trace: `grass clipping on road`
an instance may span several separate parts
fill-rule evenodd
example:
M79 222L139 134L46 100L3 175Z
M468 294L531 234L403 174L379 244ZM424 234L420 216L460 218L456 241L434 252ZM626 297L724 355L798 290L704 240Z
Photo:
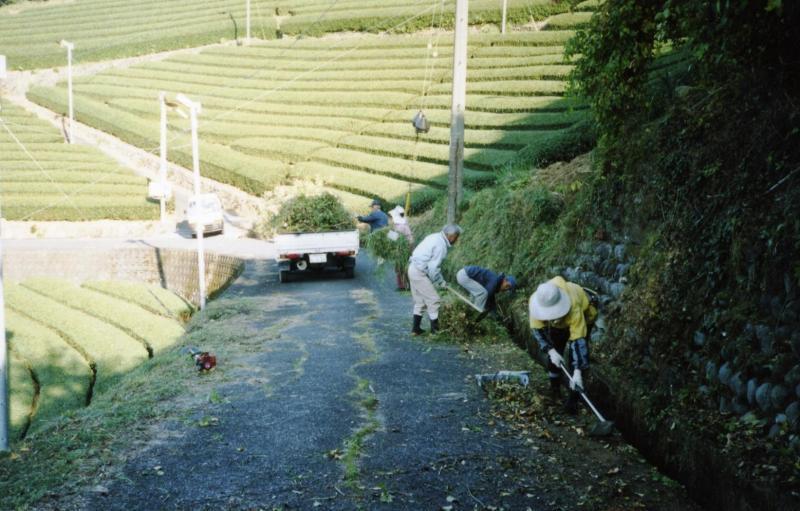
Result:
M484 344L497 344L510 341L509 333L499 321L501 318L496 319L488 316L477 322L479 313L454 297L452 301L444 300L439 311L439 319L441 330L440 336L461 344L477 343Z
M317 196L300 195L291 199L283 205L278 213L269 224L277 233L293 233L339 231L356 229L354 219L341 203L338 198L327 192Z

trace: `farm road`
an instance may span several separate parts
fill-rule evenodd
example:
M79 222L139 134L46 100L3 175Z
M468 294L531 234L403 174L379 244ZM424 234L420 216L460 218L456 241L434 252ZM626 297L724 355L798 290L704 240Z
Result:
M224 293L222 300L240 298L257 306L247 314L222 317L213 322L216 330L272 332L255 339L232 358L219 360L227 378L214 391L219 397L191 412L190 420L172 424L162 438L130 460L124 469L124 477L108 487L107 495L94 494L87 506L92 509L431 509L457 504L453 509L480 507L477 502L513 509L540 509L532 476L517 474L513 481L506 479L508 461L532 454L519 439L499 436L485 425L489 404L470 376L488 369L489 361L464 357L461 347L409 338L410 296L395 292L386 279L378 278L365 258L361 258L355 279L329 278L278 285L275 263L251 260L242 276Z

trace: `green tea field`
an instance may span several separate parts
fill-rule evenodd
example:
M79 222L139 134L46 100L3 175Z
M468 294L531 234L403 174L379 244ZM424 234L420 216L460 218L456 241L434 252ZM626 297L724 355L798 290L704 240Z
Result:
M65 65L65 52L57 43L64 38L76 44L74 58L78 64L234 40L242 41L246 34L246 8L244 0L216 0L205 2L193 2L185 0L145 0L133 3L116 0L83 0L79 2L23 2L0 8L0 45L11 69L31 69ZM337 31L356 31L377 32L387 30L410 32L434 26L445 27L452 25L453 0L251 0L251 37L263 40L273 39L280 34L315 36ZM508 22L523 23L542 20L545 16L566 12L568 3L548 0L513 0L509 3ZM496 0L471 0L470 5L470 23L498 23L501 17L501 3Z
M428 205L445 190L448 158L452 53L452 33L434 31L424 35L362 35L332 38L267 41L247 47L213 47L194 55L173 56L167 60L107 71L75 80L76 118L140 147L154 151L158 144L158 92L183 93L204 104L200 122L202 174L257 195L290 178L321 179L351 207L362 208L366 197L377 196L387 201L398 201L410 190L417 208ZM465 145L465 184L475 189L494 181L497 172L536 148L558 138L586 115L580 105L564 97L566 78L572 67L563 57L564 43L574 34L571 29L470 34ZM170 159L187 167L191 165L187 120L171 114ZM33 88L28 97L49 108L61 111L66 103L66 87L62 84L54 88ZM430 132L416 134L410 119L421 109L431 123ZM586 21L581 13L571 23L577 26Z
M7 333L10 351L10 408L12 439L18 439L30 430L43 426L68 411L88 404L95 393L101 392L121 375L173 345L183 333L182 319L190 315L193 309L186 301L169 291L154 285L122 282L89 282L80 287L57 279L35 278L19 284L5 285Z
M0 112L0 199L3 217L10 220L62 220L79 221L103 219L137 220L157 219L159 214L158 204L146 201L147 183L145 178L136 176L96 149L86 146L66 144L59 130L9 102L2 101Z

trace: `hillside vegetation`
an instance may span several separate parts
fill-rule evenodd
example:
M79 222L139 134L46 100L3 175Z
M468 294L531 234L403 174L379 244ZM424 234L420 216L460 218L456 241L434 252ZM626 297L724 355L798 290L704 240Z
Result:
M452 58L452 33L437 32L426 35L377 36L364 34L352 37L274 41L246 47L219 47L126 69L115 69L75 80L76 118L150 151L158 146L158 91L183 92L204 104L200 123L202 174L258 195L287 180L320 178L352 208L363 209L363 198L378 196L387 201L398 201L411 190L415 209L427 207L446 188L449 135ZM505 34L471 34L465 143L465 180L468 187L478 188L494 181L498 171L521 159L551 159L587 114L580 104L563 97L571 64L563 57L564 45L575 32L568 30L546 30ZM170 113L170 160L190 167L187 121ZM34 88L28 97L51 109L62 110L66 102L65 85L54 88ZM421 109L431 123L431 132L416 134L410 119Z
M192 311L191 305L170 291L149 284L116 282L88 282L79 287L65 281L48 278L34 278L21 283L5 286L7 334L10 352L11 436L12 442L61 418L63 414L89 404L94 394L104 391L121 376L151 357L162 353L175 344L184 332L182 318L188 318Z
M4 1L0 2L0 43L11 69L31 69L65 65L65 51L57 45L63 38L76 44L74 58L76 63L85 63L228 41L242 42L246 35L246 8L244 0L218 0L199 2L184 0L146 0L134 3L117 0L83 0L76 2ZM273 39L281 35L316 36L338 31L381 32L412 32L431 27L447 28L452 26L454 4L453 0L251 0L251 37L263 40ZM508 23L523 23L539 21L550 15L567 12L572 2L545 0L516 0L509 2ZM470 24L499 23L501 18L501 2L494 0L470 0Z
M777 1L719 3L667 1L644 4L633 0L605 3L571 45L571 52L582 55L573 74L573 89L588 101L598 136L598 148L579 166L530 173L526 167L512 171L494 188L481 191L469 200L460 222L466 232L449 258L450 272L469 262L513 272L527 289L512 305L520 341L527 342L527 298L539 283L557 273L616 298L605 310L604 336L593 336L594 379L588 388L615 409L628 434L671 475L684 483L699 501L715 509L796 509L800 483L800 337L796 334L800 320L800 222L798 218L800 162L800 102L795 48L800 5ZM421 229L440 229L444 207L439 203Z
M3 217L9 220L56 220L79 221L102 219L137 220L156 219L159 213L158 204L146 201L147 183L145 178L134 175L97 149L85 146L65 144L63 134L51 125L20 108L0 98L0 196Z

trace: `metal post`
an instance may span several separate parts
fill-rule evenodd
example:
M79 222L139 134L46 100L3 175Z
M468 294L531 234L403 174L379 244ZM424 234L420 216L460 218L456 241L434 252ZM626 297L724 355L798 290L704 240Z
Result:
M507 0L503 0L502 9L502 16L501 33L504 34L506 33L507 7Z
M194 177L194 193L197 201L201 193L201 188L199 164L199 149L197 129L197 116L202 110L201 104L192 101L182 94L178 94L176 99L190 110L190 118L192 138L193 165ZM204 249L204 226L201 221L196 227L197 238L198 262L199 296L200 307L201 311L205 308L206 294L205 272Z
M160 219L163 224L166 219L166 179L167 157L167 108L164 91L159 92L160 116L160 179L162 188L160 202Z
M71 145L74 143L73 130L74 121L73 100L72 73L72 51L74 48L74 44L62 39L60 46L67 49L68 63L68 112L69 118L68 137L68 141Z
M250 44L251 32L251 15L250 4L251 6L250 0L246 0L246 37L245 44L248 45Z
M468 9L468 0L457 0L456 7L454 45L451 123L449 158L448 200L447 217L448 224L457 221L458 205L463 197L463 164L464 130L465 124L464 117L466 94Z
M9 450L9 396L8 373L7 346L5 331L5 319L3 274L2 227L2 214L0 211L0 452L4 452Z

